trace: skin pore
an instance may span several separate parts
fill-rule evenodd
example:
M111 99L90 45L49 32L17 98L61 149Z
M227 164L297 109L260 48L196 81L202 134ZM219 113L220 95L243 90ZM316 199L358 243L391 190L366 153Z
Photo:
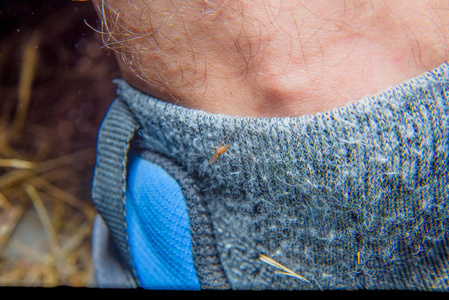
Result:
M327 0L309 1L287 0L265 0L261 1L241 0L154 0L93 0L101 20L104 43L116 52L123 76L133 86L152 96L184 107L237 116L266 117L293 117L332 110L383 90L434 68L447 61L449 45L449 2L440 0L345 1Z

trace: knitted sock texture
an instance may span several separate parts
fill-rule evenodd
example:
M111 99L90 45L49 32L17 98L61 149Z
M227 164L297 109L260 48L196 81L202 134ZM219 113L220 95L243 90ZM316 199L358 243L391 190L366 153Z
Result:
M123 80L117 80L119 97L125 101L141 126L135 141L141 151L165 157L194 180L200 197L209 214L221 263L232 289L326 289L331 288L366 289L443 289L448 287L448 152L448 99L449 65L445 65L378 94L330 112L295 118L255 118L220 115L184 108L155 99L131 87ZM260 261L260 254L267 255L307 279L309 283L276 273L274 268ZM233 155L226 153L211 167L208 162L216 146L224 139ZM190 222L196 223L195 214L189 214ZM192 239L201 240L193 229Z

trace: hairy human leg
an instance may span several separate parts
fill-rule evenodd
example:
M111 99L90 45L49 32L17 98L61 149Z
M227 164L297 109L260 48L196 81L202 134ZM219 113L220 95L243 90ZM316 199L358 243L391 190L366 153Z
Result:
M305 2L295 0L267 1L197 0L193 1L93 0L102 19L105 44L116 51L123 75L130 84L153 96L185 107L232 115L273 117L296 116L326 111L345 105L430 70L447 61L449 17L449 6L446 1L437 0L431 1L330 1L326 0Z

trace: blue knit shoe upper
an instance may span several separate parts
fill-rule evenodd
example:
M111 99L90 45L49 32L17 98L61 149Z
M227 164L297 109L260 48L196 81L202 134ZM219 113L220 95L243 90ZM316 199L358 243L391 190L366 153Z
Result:
M156 165L139 157L131 156L129 161L127 199L126 205L128 232L132 258L142 287L149 289L163 289L196 290L200 289L200 284L196 274L193 260L189 221L186 203L179 184L164 170Z

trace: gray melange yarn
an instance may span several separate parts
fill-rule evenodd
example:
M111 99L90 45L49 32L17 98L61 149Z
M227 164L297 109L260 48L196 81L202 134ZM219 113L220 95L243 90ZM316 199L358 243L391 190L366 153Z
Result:
M118 81L119 93L140 124L138 145L147 151L167 158L194 179L201 199L209 212L221 262L231 287L237 289L315 289L344 288L445 289L448 285L448 155L449 151L448 96L449 66L445 64L435 70L371 97L331 112L295 118L250 118L219 115L184 108L157 100L129 87L124 81ZM309 284L275 272L274 268L258 260L260 253L269 256L308 279ZM232 155L225 153L213 167L207 163L215 147L225 138ZM190 213L191 222L195 224L195 214Z

